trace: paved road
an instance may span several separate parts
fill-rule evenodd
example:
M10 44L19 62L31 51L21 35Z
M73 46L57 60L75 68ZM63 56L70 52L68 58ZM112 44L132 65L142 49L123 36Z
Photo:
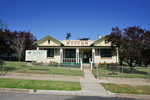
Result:
M15 93L8 93L0 92L0 100L150 100L148 99L139 99L141 98L137 99L131 98L126 98L112 97L108 97L92 96L79 96L63 95L47 94L31 94Z

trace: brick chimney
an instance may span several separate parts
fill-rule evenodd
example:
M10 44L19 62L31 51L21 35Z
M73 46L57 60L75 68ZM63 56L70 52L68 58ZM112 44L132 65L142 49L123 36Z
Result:
M101 35L98 35L98 39L102 38L101 37Z

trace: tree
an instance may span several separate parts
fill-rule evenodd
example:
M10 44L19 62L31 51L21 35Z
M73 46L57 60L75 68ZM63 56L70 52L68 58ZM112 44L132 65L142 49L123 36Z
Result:
M123 43L123 49L124 47L123 53L123 57L124 57L126 62L127 62L130 67L133 67L133 63L141 57L142 56L138 54L141 54L142 44L142 39L141 37L143 33L144 35L144 29L142 29L138 26L134 26L132 27L128 27L124 29L122 30L124 30L123 35L125 39Z
M150 41L149 36L150 38L149 33L149 31L145 31L147 30L141 28L138 26L132 26L134 27L129 27L125 28L122 30L121 31L118 27L112 28L112 30L111 34L107 36L108 42L109 40L112 44L112 47L114 47L114 46L119 48L119 55L120 59L122 59L126 62L127 62L130 67L131 71L133 71L133 63L138 62L142 63L147 62L147 63L150 62L146 60L149 59L145 56L148 55L149 51L149 49L147 49L149 44L150 44L149 39Z
M143 42L142 47L143 47L141 51L141 56L142 54L141 59L142 60L144 65L145 65L146 68L149 63L150 65L150 31L146 31L145 33L144 31L144 35L143 33L141 37Z
M4 22L4 24L0 18L0 32L4 30L5 29L7 29L7 22Z
M16 51L17 54L19 59L19 67L20 65L20 60L22 56L23 52L25 48L25 41L26 43L25 38L25 34L22 36L18 36L10 39L10 41L13 43L9 46L15 51Z
M116 53L116 46L118 48L118 52L120 60L120 65L122 65L122 62L124 58L123 59L121 52L122 54L122 45L124 40L122 36L122 30L121 30L117 27L113 28L112 27L112 31L110 35L106 36L107 39L109 39L107 40L111 42L111 45L112 51ZM114 47L114 45L115 45L115 46Z
M70 36L71 38L71 33L67 33L66 39L69 40Z
M33 43L37 41L36 37L32 34L29 32L24 32L26 31L21 32L21 30L19 33L20 37L26 36L25 37L25 47L23 51L23 56L22 54L23 57L22 58L25 58L25 50L35 50L36 49L36 45L33 45ZM24 34L25 34L25 35L24 36ZM24 60L25 59L23 59L23 60Z
M5 31L2 31L1 35L0 44L0 55L4 54L9 56L10 55L16 53L17 53L15 49L11 48L13 47L11 46L15 44L15 41L20 41L17 39L22 38L20 39L25 38L25 40L23 39L25 42L25 46L22 53L22 57L20 58L24 58L21 60L24 60L25 54L25 50L31 50L36 49L36 45L33 45L33 43L37 41L36 37L32 34L29 32L21 31L17 32L19 31L12 31L5 29ZM8 60L7 58L6 60Z

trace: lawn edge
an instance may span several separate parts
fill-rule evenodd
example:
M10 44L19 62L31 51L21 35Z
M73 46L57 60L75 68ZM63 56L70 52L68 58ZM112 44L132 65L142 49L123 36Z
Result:
M108 94L108 95L118 97L124 97L137 98L150 98L150 95L138 94L128 94L118 93L114 93L107 90L106 90Z
M0 88L0 92L10 92L19 93L23 93L36 94L66 94L77 95L81 95L82 94L82 90L76 91L68 91L54 90L38 90L34 91L34 89L26 89L12 88Z

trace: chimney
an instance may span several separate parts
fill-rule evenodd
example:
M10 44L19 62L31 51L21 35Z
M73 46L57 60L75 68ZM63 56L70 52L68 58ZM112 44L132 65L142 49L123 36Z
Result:
M101 37L101 35L98 35L98 39L102 38Z

